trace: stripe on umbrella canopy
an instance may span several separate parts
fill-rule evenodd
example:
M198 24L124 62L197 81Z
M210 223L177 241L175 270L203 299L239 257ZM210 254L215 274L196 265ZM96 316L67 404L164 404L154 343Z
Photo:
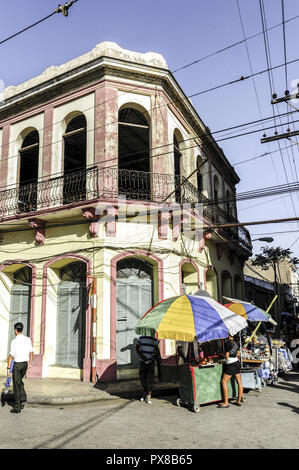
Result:
M231 303L223 305L226 307L230 310L242 316L246 319L248 319L248 315L247 314L244 306L242 305L244 304L236 303Z
M252 319L256 320L257 321L265 321L265 318L270 318L270 314L267 314L269 313L263 311L254 305L253 305L249 303L243 303L243 306L247 314L249 320Z
M228 308L235 313L241 315L245 318L252 321L265 321L272 316L266 312L263 311L254 305L250 303L243 302L241 303L236 303L226 304L227 308Z
M169 307L157 330L159 338L170 339L192 342L195 336L194 318L190 301L186 295L177 297L173 303Z
M228 329L220 315L210 303L209 300L211 299L205 300L195 296L188 296L191 303L194 317L195 333L197 337L199 342L203 342L219 338L226 338L228 335Z
M166 312L168 311L169 307L178 297L172 297L161 302L148 311L138 323L138 325L134 331L138 334L148 336L155 336L158 328Z

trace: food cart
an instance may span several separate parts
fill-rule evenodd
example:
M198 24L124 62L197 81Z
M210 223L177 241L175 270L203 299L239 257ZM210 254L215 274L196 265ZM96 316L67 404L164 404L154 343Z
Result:
M223 400L221 384L222 372L222 364L207 365L201 366L194 366L186 364L179 366L178 374L179 380L179 396L177 400L177 406L184 405L191 406L195 412L200 411L200 405L217 402ZM228 387L229 398L233 398L235 394L230 380Z
M201 349L198 361L186 356L184 363L180 363L178 355L176 363L168 364L162 363L160 367L161 373L162 382L176 383L179 385L179 396L177 404L188 404L197 413L201 404L214 402L222 400L221 386L223 350L223 341L229 334L234 335L247 326L246 320L238 315L233 313L212 298L195 295L183 295L164 300L147 312L143 318L139 321L135 330L137 334L148 336L155 336L161 339L171 339L189 344L199 343ZM222 357L220 351L213 353L213 346L209 352L206 347L212 345L213 341L220 341ZM229 385L228 390L231 399L233 395L233 388Z

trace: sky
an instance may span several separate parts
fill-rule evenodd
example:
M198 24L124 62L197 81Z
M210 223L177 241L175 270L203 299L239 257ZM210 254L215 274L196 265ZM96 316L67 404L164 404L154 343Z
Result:
M139 52L153 51L163 55L171 71L203 58L194 65L174 73L175 77L187 96L192 95L240 78L267 69L263 33L223 52L214 53L234 43L244 40L243 29L246 38L262 32L262 25L259 0L155 0L115 0L111 3L98 0L80 0L71 7L68 18L58 14L16 37L0 45L0 87L19 84L39 74L51 65L59 65L90 50L102 41L112 41L124 48ZM286 139L261 145L263 127L273 125L273 120L230 133L230 137L250 130L260 130L246 136L222 140L229 132L215 132L234 126L272 116L290 111L297 111L284 103L272 107L268 72L251 78L193 97L192 102L201 119L215 133L214 137L235 169L241 180L237 187L237 193L298 181L299 167L298 161L299 147L294 136L293 143ZM58 0L9 0L0 0L0 41L46 16L58 7ZM238 202L238 217L241 222L278 219L298 216L299 191L280 195ZM253 240L265 236L271 236L275 239L269 246L290 247L294 255L299 257L299 222L248 226ZM298 60L299 2L295 0L284 0L285 20L298 16L285 24L286 50L287 61ZM294 92L299 81L299 61L287 66L287 78L283 67L273 70L274 91L280 97L284 95L287 86L290 92ZM283 29L281 25L268 32L271 66L284 64ZM264 0L266 23L268 28L282 23L282 0ZM278 134L285 132L288 126L279 124L287 122L287 117L276 120ZM299 123L291 123L299 119L296 112L290 118L291 131L299 127ZM265 243L257 240L253 244L255 254ZM264 154L269 154L242 164L241 162ZM267 136L274 135L275 128L266 131ZM299 100L290 102L299 108Z

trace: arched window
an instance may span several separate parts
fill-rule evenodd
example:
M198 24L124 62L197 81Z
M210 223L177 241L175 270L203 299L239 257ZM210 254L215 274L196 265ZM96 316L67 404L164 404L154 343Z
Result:
M232 296L232 285L231 276L229 272L225 271L222 274L222 294L223 296L231 298Z
M18 208L20 212L29 212L37 209L37 192L38 170L39 146L39 134L37 130L32 130L24 137L21 148L19 151L20 155L19 176L19 193Z
M63 135L64 145L64 161L63 168L64 176L63 199L64 204L80 200L84 200L86 193L86 119L83 114L79 114L70 120Z
M181 183L181 171L182 157L182 153L180 149L180 145L177 137L175 133L173 137L174 155L174 166L175 184L178 188L175 192L175 201L179 203L181 202L181 187L179 187Z
M136 353L135 345L137 337L135 330L138 321L153 305L153 267L148 261L136 258L125 258L117 263L116 297L117 315L116 339L117 361L118 366L133 368L138 366L138 357Z
M150 180L150 165L149 134L149 124L143 113L133 108L125 107L119 111L119 159L118 163L119 169L119 194L126 194L128 198L139 199L148 199L151 187Z

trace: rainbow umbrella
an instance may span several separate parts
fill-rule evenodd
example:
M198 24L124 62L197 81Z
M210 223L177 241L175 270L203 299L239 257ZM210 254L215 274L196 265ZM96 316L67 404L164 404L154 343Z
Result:
M241 316L247 320L252 321L258 321L262 322L273 321L273 320L270 314L262 309L248 302L238 301L240 302L227 303L223 305L233 312Z
M248 325L244 318L232 312L212 298L192 295L180 295L164 300L148 311L139 321L135 330L136 334L147 336L156 336L161 339L171 339L183 341L192 342L196 336L199 342L203 342L218 339L226 338L229 334L234 335Z

